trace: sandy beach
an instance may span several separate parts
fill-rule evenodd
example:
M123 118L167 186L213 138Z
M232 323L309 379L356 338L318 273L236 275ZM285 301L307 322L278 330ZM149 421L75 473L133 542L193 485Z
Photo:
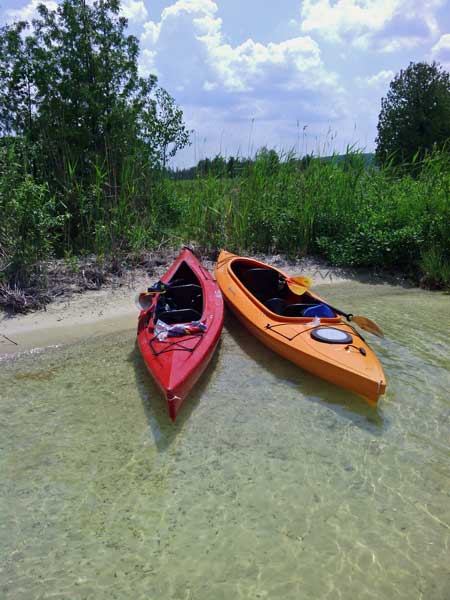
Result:
M142 285L136 282L136 288L126 286L116 289L103 289L96 291L88 291L77 297L62 301L57 301L47 306L46 310L23 315L12 315L3 314L0 321L0 355L11 354L37 348L76 341L85 337L133 328L136 322L137 310L134 301L135 293L145 288L145 284L142 280Z
M167 262L150 268L151 273L147 273L141 268L127 271L120 279L103 285L99 290L90 290L75 294L67 294L47 305L46 309L26 314L16 314L0 313L0 357L61 344L70 343L88 337L133 329L136 325L138 312L135 302L136 295L158 279L165 272L176 254L167 258ZM333 284L356 279L365 280L369 283L379 283L386 279L379 276L331 267L313 259L303 259L296 261L290 261L279 255L264 256L260 255L255 257L280 268L290 275L301 274L313 278L313 286ZM214 267L214 261L203 259L203 264L212 272Z

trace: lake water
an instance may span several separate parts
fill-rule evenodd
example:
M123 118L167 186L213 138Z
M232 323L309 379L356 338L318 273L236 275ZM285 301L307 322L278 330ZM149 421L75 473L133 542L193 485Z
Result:
M146 371L135 344L134 330L4 360L0 365L0 598L5 599L138 599L147 600L324 599L449 600L450 591L450 296L399 287L348 282L313 288L337 306L372 317L387 333L385 341L365 335L383 363L388 382L387 392L375 410L353 396L309 375L267 350L228 315L220 347L204 377L185 404L175 425L170 422L164 403Z

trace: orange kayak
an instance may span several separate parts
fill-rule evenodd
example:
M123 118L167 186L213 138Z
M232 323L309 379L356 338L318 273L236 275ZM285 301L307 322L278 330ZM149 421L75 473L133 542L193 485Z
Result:
M291 362L321 378L361 396L374 406L387 387L385 375L376 355L353 326L347 323L318 296L309 291L297 296L286 284L286 274L276 268L255 260L238 256L222 250L215 268L215 275L227 304L244 326L264 344Z

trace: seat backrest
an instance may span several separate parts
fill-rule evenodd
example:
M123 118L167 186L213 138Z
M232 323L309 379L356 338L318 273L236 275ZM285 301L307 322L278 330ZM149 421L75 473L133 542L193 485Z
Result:
M190 284L181 285L170 287L167 291L166 295L168 299L172 300L177 309L191 308L201 313L203 310L203 302L202 289L200 285Z
M286 306L282 313L283 316L292 317L300 317L305 316L304 313L311 305L307 303L293 303L295 304L290 304Z
M272 298L276 296L279 291L278 287L279 283L279 275L277 271L269 268L252 268L243 272L241 279L243 283L251 293L258 297Z
M286 305L286 301L281 298L277 297L274 297L264 302L265 306L274 313L282 315Z

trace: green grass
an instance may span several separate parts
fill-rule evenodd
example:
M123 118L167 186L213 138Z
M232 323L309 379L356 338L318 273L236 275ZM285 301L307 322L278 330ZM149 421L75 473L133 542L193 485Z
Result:
M297 162L287 159L268 174L264 161L257 160L245 177L231 179L210 177L189 181L168 182L169 197L181 219L176 229L177 233L187 240L195 240L206 249L213 250L224 247L237 252L281 252L291 256L318 255L337 265L385 268L408 273L418 279L431 269L429 256L433 256L433 280L436 286L449 286L447 271L450 261L450 182L449 155L437 153L424 161L420 175L414 178L405 171L368 166L363 154L351 151L346 157L327 160L313 159L307 169L300 169Z
M0 161L0 209L4 217L0 224L0 239L3 268L0 279L7 282L21 282L36 262L52 256L74 256L91 253L101 256L118 256L150 249L163 241L194 242L205 250L216 251L223 248L242 253L263 252L284 253L290 256L318 255L336 265L385 268L410 274L434 287L450 287L450 156L445 153L436 153L425 160L419 174L413 178L407 169L378 168L368 162L362 153L351 151L344 157L312 158L305 166L288 155L275 164L262 153L236 178L208 176L193 180L175 181L130 158L119 177L122 184L120 189L112 189L106 184L102 165L94 165L93 182L87 189L78 184L75 169L70 170L65 194L51 195L46 184L34 182L30 174L25 172L13 149L4 149Z

